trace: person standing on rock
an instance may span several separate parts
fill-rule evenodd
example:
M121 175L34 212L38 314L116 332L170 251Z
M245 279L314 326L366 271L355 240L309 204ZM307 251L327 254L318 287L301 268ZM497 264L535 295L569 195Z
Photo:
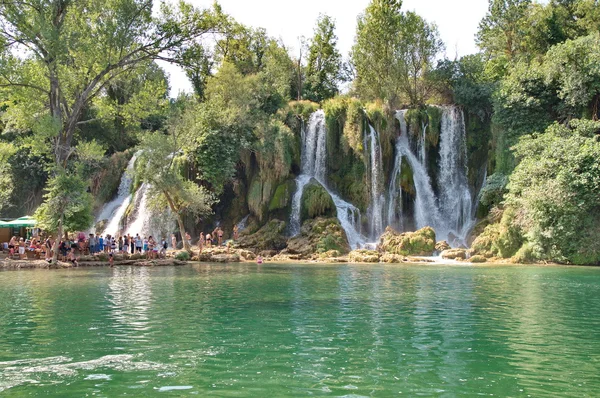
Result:
M171 242L173 250L177 250L177 240L175 234L172 234L171 237Z
M207 248L211 248L212 244L212 237L210 233L208 233L207 235L206 233L206 238L205 240Z
M199 249L199 253L202 253L203 247L204 247L205 239L203 232L201 232L199 238L198 245Z
M161 246L160 257L162 258L166 257L167 247L168 249L168 244L166 238L163 237L161 242Z
M139 235L140 234L136 234L135 241L135 248L136 253L141 253L142 251L142 240Z
M218 237L218 243L219 247L222 246L223 240L223 235L224 233L220 226L219 228L218 226L218 233L217 231Z
M237 241L239 234L239 230L237 225L238 224L234 225L233 230L233 240L236 241Z
M185 239L188 245L191 246L191 237L189 233L187 231L185 234Z

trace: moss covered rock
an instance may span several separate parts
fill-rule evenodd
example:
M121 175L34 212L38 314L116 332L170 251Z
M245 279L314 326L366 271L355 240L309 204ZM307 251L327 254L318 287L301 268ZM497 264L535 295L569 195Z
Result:
M336 214L336 208L332 198L326 190L316 181L312 180L305 188L301 200L301 220L305 220L320 217L334 217Z
M382 251L393 254L398 254L404 256L412 255L415 256L429 256L433 255L436 243L435 236L435 231L430 227L426 227L414 232L399 233L388 226L381 237L379 247Z
M299 254L303 258L307 258L316 253L325 253L333 251L343 254L348 253L350 249L345 232L336 218L318 218L305 221L301 228L301 234L288 240L287 245L287 252L291 254Z
M465 260L467 257L467 251L464 249L447 249L449 250L445 250L441 253L441 257L444 259L461 260Z
M359 250L354 250L349 253L348 258L350 262L373 263L378 263L380 260L380 253L374 250L358 249Z
M440 253L446 250L452 249L451 248L451 246L445 241L439 241L441 242L437 242L435 246L435 251Z
M277 186L269 204L269 210L270 212L287 208L291 203L291 199L295 189L295 184L294 180L289 180Z
M240 237L236 243L235 246L239 248L248 248L256 250L281 250L285 248L287 240L285 234L286 222L275 219L270 221L262 227L256 232L252 234Z

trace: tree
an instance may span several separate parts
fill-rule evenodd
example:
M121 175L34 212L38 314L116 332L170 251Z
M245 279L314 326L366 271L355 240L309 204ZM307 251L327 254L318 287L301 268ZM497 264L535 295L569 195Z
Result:
M529 244L527 248L536 259L566 261L579 264L592 264L600 261L600 216L600 198L597 194L600 190L600 143L598 139L600 132L600 123L587 120L572 120L567 126L556 123L549 127L544 134L527 136L515 148L517 157L520 161L510 179L506 201L508 207L515 210L516 215L513 224L519 225L524 232Z
M68 174L64 170L60 170L49 181L46 188L47 192L44 197L45 201L37 210L34 216L38 222L39 227L46 231L56 232L56 237L53 249L53 261L56 262L58 254L58 247L60 239L62 239L64 231L74 232L86 230L92 226L93 220L92 213L93 203L93 199L91 194L87 192L88 184L76 174Z
M117 78L155 59L174 60L178 49L217 29L223 16L217 6L214 11L198 10L181 1L176 7L162 3L158 15L153 15L153 0L117 0L109 2L102 0L75 1L67 0L16 0L0 3L0 40L3 50L0 56L0 88L10 89L20 105L29 108L21 113L30 117L36 115L30 126L36 134L34 141L42 148L50 147L57 167L56 172L60 176L68 167L68 162L74 151L74 137L79 126L89 121L81 119L92 100L102 96ZM46 111L46 117L39 117L41 109ZM65 186L58 184L52 190ZM59 222L65 218L60 213Z
M18 0L2 3L0 7L0 38L4 43L4 66L13 69L1 75L0 86L26 89L31 98L41 97L47 101L52 122L46 125L55 127L52 136L54 155L57 164L64 167L72 152L73 137L78 125L85 122L80 119L87 104L105 90L108 85L121 74L137 68L141 63L155 59L171 59L170 54L178 48L214 30L218 24L218 13L197 10L183 2L176 8L162 3L159 17L152 16L152 0L119 0L108 3L102 0L77 1L61 0L38 0L28 1ZM43 78L38 81L30 81L27 75L21 77L20 69L35 68ZM16 59L12 52L21 50L27 55L24 59Z
M397 51L400 41L399 34L401 30L402 17L400 9L402 4L401 0L372 0L365 12L358 18L357 33L351 56L357 76L355 82L356 89L366 100L383 99L393 101L397 98L400 88L401 78L405 71L403 62L398 56Z
M431 89L424 78L429 71L434 61L436 56L444 47L443 43L439 37L438 29L434 24L430 24L414 12L407 12L402 19L401 41L399 46L400 50L400 56L406 66L406 71L403 75L404 79L402 86L404 91L407 95L411 104L424 104L426 99L430 93Z
M6 207L9 202L13 189L13 181L9 159L13 156L17 149L11 144L0 142L0 212Z
M326 15L320 15L317 20L317 24L314 35L310 42L308 58L306 70L305 98L315 102L321 102L326 99L334 97L339 91L338 84L341 80L341 55L336 47L337 43L337 37L335 34L335 23L333 19Z
M488 56L508 61L512 60L522 49L524 35L527 28L526 23L526 16L532 3L532 0L490 0L488 13L480 23L477 35L477 44Z
M187 143L185 139L188 133L182 130L182 125L175 125L168 134L156 133L147 134L142 140L140 147L141 152L136 161L135 173L139 181L149 184L149 200L150 206L161 213L168 209L175 215L182 237L186 233L183 219L184 215L201 216L210 214L213 201L212 197L204 188L185 178L177 167L178 161L183 155L182 149ZM189 242L184 238L184 249L190 250Z
M402 13L400 10L401 2L397 0L372 0L363 15L359 17L356 40L351 55L356 73L355 87L360 96L367 100L380 99L389 102L391 108L398 105L403 96L411 105L423 105L430 90L425 79L424 79L437 55L443 47L436 25L427 23L424 19L412 12Z
M571 107L583 109L590 115L593 120L600 118L600 35L597 31L595 34L589 35L554 46L548 52L545 63L546 76L549 83L555 82L559 88L558 97Z

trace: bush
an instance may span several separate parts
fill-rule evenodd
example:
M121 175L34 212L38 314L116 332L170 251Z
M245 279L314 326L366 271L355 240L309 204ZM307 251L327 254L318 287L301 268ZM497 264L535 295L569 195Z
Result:
M178 252L175 256L175 259L181 261L189 261L191 256L190 257L190 253L186 251L180 251L182 252Z

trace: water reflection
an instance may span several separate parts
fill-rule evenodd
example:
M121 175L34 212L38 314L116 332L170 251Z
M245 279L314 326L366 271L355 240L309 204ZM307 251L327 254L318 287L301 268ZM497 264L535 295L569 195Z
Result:
M124 343L130 344L135 343L148 342L149 320L149 313L152 302L152 291L150 281L150 269L143 267L117 267L112 269L112 276L108 283L108 290L106 294L106 300L109 304L110 317L111 321L108 336L114 337L114 341L119 344Z
M288 396L311 395L356 396L418 395L469 396L477 394L503 396L592 396L600 387L597 359L600 355L600 336L595 332L600 326L600 270L563 268L317 265L239 265L197 265L180 268L123 268L32 273L0 273L0 385L17 395L39 394L58 395L66 391L76 396L95 395L154 394L185 388L185 393L222 396Z

